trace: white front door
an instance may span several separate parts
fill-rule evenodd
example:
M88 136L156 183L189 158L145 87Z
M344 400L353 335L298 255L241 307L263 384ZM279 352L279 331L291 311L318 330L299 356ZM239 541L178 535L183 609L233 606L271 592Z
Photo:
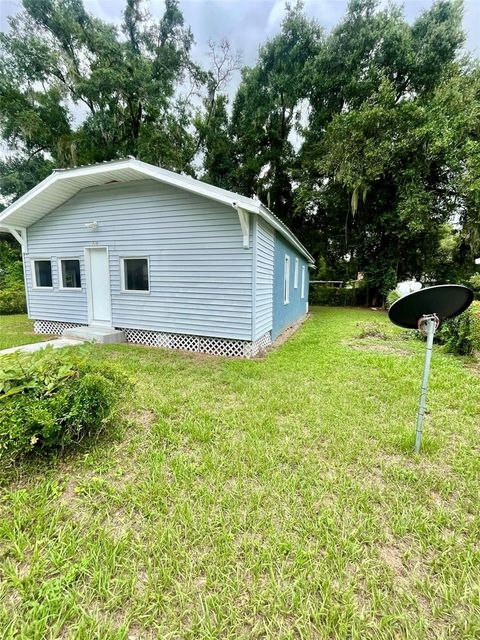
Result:
M110 286L109 261L107 248L102 247L86 248L87 276L88 299L89 309L89 320L91 324L111 325L112 320L111 315Z

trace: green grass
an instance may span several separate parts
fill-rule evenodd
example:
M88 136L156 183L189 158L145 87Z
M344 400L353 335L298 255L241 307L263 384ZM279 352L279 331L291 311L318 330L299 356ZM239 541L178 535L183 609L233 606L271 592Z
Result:
M222 638L323 639L472 639L480 637L480 561L479 474L480 376L462 360L435 349L423 454L418 458L411 453L417 400L423 361L423 345L390 327L384 314L364 310L320 308L291 340L262 360L236 361L121 345L88 348L92 358L120 363L136 382L135 393L125 410L127 423L79 451L51 461L25 463L5 479L0 519L1 562L0 625L2 639L207 639ZM389 339L359 338L358 320L384 322Z
M52 336L34 334L32 322L23 314L16 314L14 315L0 315L0 350L16 346L38 342L50 339Z

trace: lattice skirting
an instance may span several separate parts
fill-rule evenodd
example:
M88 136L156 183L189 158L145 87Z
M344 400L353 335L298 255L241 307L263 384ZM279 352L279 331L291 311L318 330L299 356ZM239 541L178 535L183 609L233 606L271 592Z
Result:
M245 358L254 357L271 344L270 332L253 342L212 337L195 336L186 334L176 334L118 327L125 332L125 340L129 343L155 347L161 347L222 356Z
M254 341L237 340L213 337L206 337L183 334L177 334L138 329L115 327L124 331L127 343L156 347L160 347L229 357L248 358L255 357L272 344L270 332ZM80 323L72 323L44 320L35 320L34 325L35 333L44 334L61 335L64 329L86 326Z
M87 326L80 323L72 323L56 321L42 320L34 320L34 332L40 334L61 335L65 329L73 328L83 326Z

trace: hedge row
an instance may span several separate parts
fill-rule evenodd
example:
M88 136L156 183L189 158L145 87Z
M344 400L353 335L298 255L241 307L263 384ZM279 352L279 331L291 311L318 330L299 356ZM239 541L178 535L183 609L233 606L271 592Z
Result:
M309 303L313 305L342 306L356 306L365 304L365 289L362 287L356 288L332 287L316 284L310 284Z

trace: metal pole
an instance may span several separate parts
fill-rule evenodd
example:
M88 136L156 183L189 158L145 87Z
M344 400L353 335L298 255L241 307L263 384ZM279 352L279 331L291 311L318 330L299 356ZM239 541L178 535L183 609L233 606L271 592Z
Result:
M415 442L415 452L418 453L420 452L422 437L423 426L426 404L426 397L428 385L432 353L433 341L436 328L436 317L430 316L425 318L427 338L427 342L424 366L422 385L419 405L417 417L417 422Z

